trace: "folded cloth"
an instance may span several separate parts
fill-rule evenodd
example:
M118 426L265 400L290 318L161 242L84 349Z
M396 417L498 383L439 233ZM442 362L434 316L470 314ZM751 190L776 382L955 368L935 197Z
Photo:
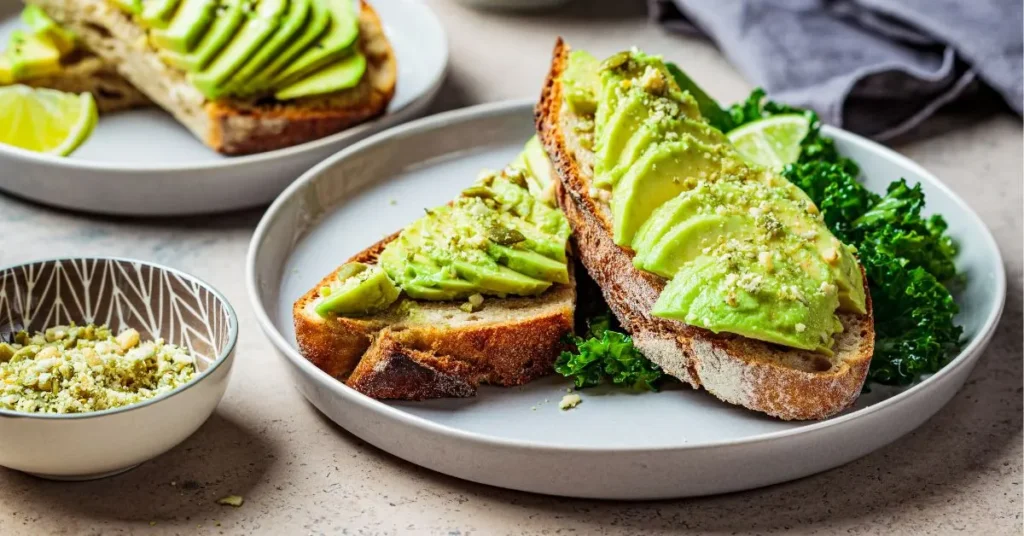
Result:
M945 105L970 98L985 84L994 90L1020 115L1024 99L1022 3L1016 0L649 0L653 20L674 31L707 34L750 81L763 87L773 100L816 110L824 121L880 140L906 134Z

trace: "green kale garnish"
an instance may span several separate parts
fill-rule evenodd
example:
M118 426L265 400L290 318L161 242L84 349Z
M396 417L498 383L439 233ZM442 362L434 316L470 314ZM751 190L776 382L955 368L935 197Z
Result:
M852 243L852 223L879 201L880 196L871 192L858 182L850 171L857 169L855 164L838 163L825 161L810 161L802 163L791 164L783 168L782 175L807 193L820 209L826 225L841 240L847 243Z
M588 331L584 337L569 336L567 342L575 346L575 352L563 351L555 363L555 370L567 378L571 378L577 388L593 387L607 382L634 390L657 391L657 383L664 375L660 367L649 361L635 348L629 335L613 329L614 319L610 312L590 317Z
M947 227L945 220L938 214L926 219L919 214L925 203L924 195L919 184L909 188L904 178L889 185L887 195L852 223L855 240L859 248L871 248L888 253L894 257L904 259L906 269L923 268L941 282L951 281L956 275L954 260L957 249L952 239L944 234Z
M864 247L860 253L860 259L868 275L875 318L876 340L868 380L884 384L906 385L914 382L923 374L936 372L948 363L952 354L960 348L962 328L953 323L958 307L947 288L931 273L922 267L909 268L906 259L895 255L881 248Z
M962 329L953 322L958 308L946 285L955 281L957 274L953 260L957 250L953 240L946 234L947 224L939 214L926 218L920 214L926 202L920 185L909 186L903 178L891 183L884 197L871 192L855 179L860 171L855 162L838 154L833 140L820 134L820 122L814 113L764 100L764 92L756 89L747 100L727 109L734 127L779 113L805 113L811 121L811 130L803 141L800 160L783 168L782 175L805 191L818 206L829 229L842 241L855 247L868 277L876 328L875 350L868 376L870 381L886 384L906 385L915 382L921 375L938 371L961 346Z

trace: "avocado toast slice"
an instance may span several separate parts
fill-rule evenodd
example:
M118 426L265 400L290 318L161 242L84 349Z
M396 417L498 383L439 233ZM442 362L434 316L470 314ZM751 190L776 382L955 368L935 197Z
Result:
M578 256L601 290L611 309L631 336L637 348L667 373L695 387L702 387L722 400L784 419L819 419L834 415L852 404L861 391L873 351L874 335L870 299L862 272L858 282L864 289L863 313L837 312L843 329L833 335L829 352L803 350L722 331L718 332L652 314L670 280L636 266L635 250L619 244L615 232L611 195L594 185L596 160L593 141L581 133L593 130L594 115L569 106L566 99L577 91L573 84L563 84L563 75L570 66L570 48L559 39L555 47L552 64L535 113L538 132L562 186L556 189L558 200L572 226Z
M293 318L299 350L306 359L354 389L374 398L418 400L431 398L472 396L480 384L507 386L523 384L550 373L555 359L564 348L563 338L572 331L576 295L575 280L567 250L569 229L563 215L536 195L546 190L541 178L525 170L521 159L518 166L484 177L450 204L428 211L428 215L356 255L309 290L293 305Z
M134 13L142 4L112 2L108 0L27 0L40 7L61 24L73 31L90 51L117 68L118 73L158 105L169 112L203 142L222 154L237 155L270 151L322 138L383 114L395 91L397 68L394 55L375 10L363 1L356 10L348 8L347 0L308 0L321 9L306 9L307 3L291 0L165 0L145 4L149 9ZM266 48L280 48L276 58L291 57L292 64L278 64ZM339 61L359 69L334 67ZM293 66L303 66L302 72L289 73ZM184 23L174 17L195 17ZM291 43L307 48L292 50Z
M120 76L115 68L98 57L85 53L76 53L74 57L63 63L60 70L50 74L21 80L17 82L31 87L46 88L72 93L90 93L94 96L99 113L109 113L143 107L150 105L150 100Z
M74 35L59 26L38 7L30 6L23 10L21 18L25 28L14 32L0 50L0 85L21 84L39 88L47 88L72 93L91 93L101 114L149 105L149 100L120 76L112 65L83 49Z

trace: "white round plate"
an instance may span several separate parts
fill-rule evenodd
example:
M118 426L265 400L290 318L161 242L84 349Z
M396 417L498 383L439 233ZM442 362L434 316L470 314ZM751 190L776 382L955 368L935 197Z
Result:
M101 118L93 134L82 147L67 158L37 154L0 144L0 190L41 203L74 210L114 215L161 216L219 212L267 204L301 173L344 147L388 127L410 119L422 113L441 87L448 62L447 38L441 24L428 7L418 0L370 0L382 21L397 58L398 74L396 93L384 116L322 139L287 148L254 155L227 157L210 150L167 113L157 108L109 114ZM9 33L20 26L18 15L23 5L18 2L0 2L0 49L5 46Z
M952 236L962 245L957 264L970 282L959 298L966 342L963 352L940 372L908 389L875 388L846 413L822 422L784 422L720 402L706 392L683 388L643 394L584 390L582 405L568 412L557 408L570 382L553 376L519 388L482 387L477 397L416 402L380 402L357 393L304 360L295 347L291 304L345 259L418 217L424 208L443 204L458 194L484 168L497 169L510 162L533 132L532 103L515 102L481 106L434 116L384 132L351 147L306 173L278 198L261 221L249 248L248 288L262 328L286 360L301 393L332 420L373 445L419 465L468 480L515 489L557 495L617 499L643 499L702 495L747 489L802 477L847 463L907 434L940 409L964 382L989 339L1001 313L1005 292L1005 273L995 241L976 215L954 194L920 166L882 146L838 129L827 129L842 152L860 162L870 189L883 192L888 182L901 176L924 185L929 209L947 215Z

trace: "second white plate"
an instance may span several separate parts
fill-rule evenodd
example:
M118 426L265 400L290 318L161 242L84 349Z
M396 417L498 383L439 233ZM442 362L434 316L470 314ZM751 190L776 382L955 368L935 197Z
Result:
M992 333L1004 304L1005 276L994 240L975 214L932 175L897 153L847 132L828 128L840 151L860 162L869 188L880 192L896 177L922 183L930 209L947 215L952 236L963 246L957 264L970 283L959 297L966 342L963 353L937 374L908 389L875 388L844 414L823 422L785 422L720 402L705 392L685 388L638 394L609 390L582 390L583 404L571 411L559 411L558 404L570 382L553 376L520 388L481 387L478 397L417 402L380 402L359 394L304 360L296 349L291 312L292 302L348 257L418 217L423 209L446 203L474 179L482 168L500 168L512 160L533 132L532 103L502 103L443 114L398 127L357 144L305 174L271 206L253 237L248 260L249 291L261 325L288 363L301 393L334 421L365 440L411 462L461 478L504 487L557 495L623 499L678 497L741 490L798 478L852 461L910 432L942 407L964 382Z
M112 114L102 117L93 134L81 148L67 158L36 154L0 144L0 191L37 202L63 208L103 214L142 216L164 216L218 212L267 204L304 171L339 150L378 131L422 114L442 84L448 61L447 37L441 24L427 6L416 0L369 0L378 13L395 52L399 70L395 97L383 117L319 140L284 149L249 156L225 157L206 147L172 117L157 108ZM23 6L17 2L0 2L0 44L5 43L10 32L20 26L17 15Z

